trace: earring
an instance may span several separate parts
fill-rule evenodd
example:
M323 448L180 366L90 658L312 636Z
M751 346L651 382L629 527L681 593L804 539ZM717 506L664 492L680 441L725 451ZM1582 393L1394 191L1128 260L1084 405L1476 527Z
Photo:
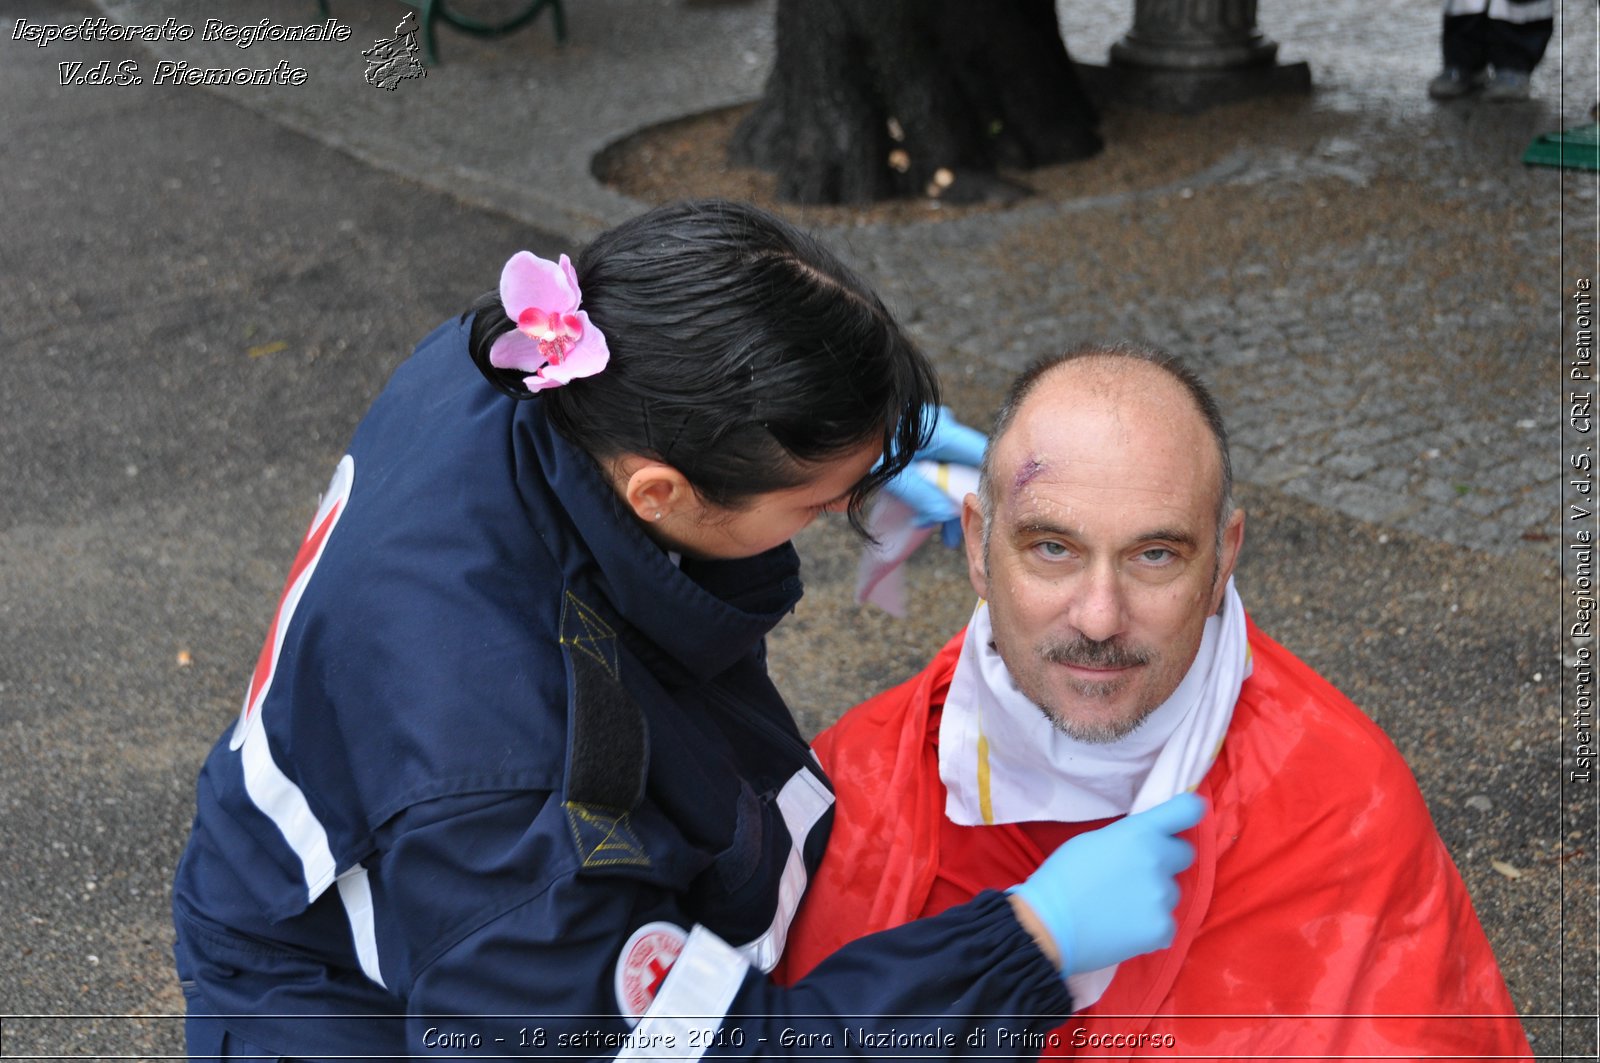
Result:
M661 511L656 511L653 516L653 519L659 521L663 515Z

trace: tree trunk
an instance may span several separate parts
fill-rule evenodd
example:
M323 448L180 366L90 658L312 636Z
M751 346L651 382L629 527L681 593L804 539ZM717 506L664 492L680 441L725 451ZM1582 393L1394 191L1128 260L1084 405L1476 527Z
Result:
M997 175L997 167L1023 168L1089 157L1100 149L1096 114L1074 70L1058 31L1053 0L778 0L775 63L762 100L735 132L729 151L734 162L776 172L782 199L803 203L859 203L900 196L930 195L952 202L1011 200L1027 190Z

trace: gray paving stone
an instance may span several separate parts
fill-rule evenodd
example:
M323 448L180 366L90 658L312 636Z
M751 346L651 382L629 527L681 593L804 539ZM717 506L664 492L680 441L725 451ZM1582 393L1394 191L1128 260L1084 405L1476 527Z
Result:
M1411 485L1415 477L1407 468L1390 465L1384 465L1380 463L1379 467L1364 476L1362 482L1379 489L1400 494L1410 494Z
M1423 503L1407 495L1360 483L1325 478L1316 481L1315 491L1300 495L1310 501L1333 505L1341 511L1362 520L1380 524L1387 524L1408 516L1419 509Z
M1471 491L1461 496L1457 503L1459 507L1477 515L1486 517L1508 508L1509 502L1502 493L1486 487L1474 487Z
M1319 469L1355 480L1361 479L1378 467L1377 459L1363 452L1344 451L1332 454L1319 463Z

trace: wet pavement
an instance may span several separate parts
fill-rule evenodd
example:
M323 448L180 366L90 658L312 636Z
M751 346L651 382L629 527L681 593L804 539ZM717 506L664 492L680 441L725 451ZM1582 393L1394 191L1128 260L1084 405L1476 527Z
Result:
M1558 341L1563 226L1595 213L1594 181L1518 162L1532 135L1584 122L1596 97L1594 5L1572 0L1561 4L1561 30L1525 104L1433 103L1422 90L1437 66L1438 8L1433 0L1386 4L1380 20L1362 3L1269 5L1260 22L1285 61L1309 61L1317 92L1309 101L1235 106L1224 130L1204 138L1164 124L1164 151L1191 140L1160 179L1137 190L1034 202L1011 211L909 225L817 224L864 265L895 308L916 317L917 335L947 367L975 361L1009 370L1044 350L1075 340L1115 338L1165 345L1200 364L1219 390L1235 432L1241 476L1363 519L1502 554L1551 540L1559 527L1559 466L1537 452L1557 446L1561 418L1530 358ZM384 8L332 8L355 29L347 44L253 44L251 64L287 58L313 72L305 86L224 89L223 95L379 166L580 240L644 206L595 182L590 160L609 145L646 126L758 96L772 49L770 3L656 3L573 5L569 44L559 48L547 23L489 43L440 31L441 66L391 92L359 92L360 48L389 33ZM1124 0L1064 4L1065 39L1079 60L1099 62L1130 22ZM122 20L249 21L245 0L111 0L104 7ZM157 54L201 66L240 62L236 45L198 41L153 45ZM1138 119L1110 115L1106 164L1145 148ZM1191 258L1164 264L1139 244L1191 249ZM1237 217L1241 197L1269 207L1263 221ZM1504 385L1478 392L1461 374ZM1085 256L1084 242L1104 244L1103 253Z
M0 141L7 145L0 244L0 331L16 365L0 383L0 722L5 729L0 1014L156 1016L182 1011L167 963L166 887L190 815L193 771L232 715L293 545L353 423L409 344L491 284L510 249L566 249L644 206L592 178L593 157L642 128L755 97L772 50L771 3L574 0L564 48L543 22L497 42L440 31L441 65L388 93L365 84L360 49L391 33L399 7L330 0L353 33L345 43L26 44L12 39L16 18L59 24L97 13L88 3L18 0L0 21ZM1525 104L1433 103L1422 92L1437 63L1436 2L1344 2L1262 5L1261 24L1287 60L1309 60L1317 92L1309 99L1255 102L1187 121L1108 110L1106 155L1014 209L883 221L839 211L801 215L866 272L938 363L961 416L985 426L1006 379L1031 357L1077 341L1123 339L1161 344L1194 361L1223 399L1251 525L1239 582L1254 616L1382 722L1410 761L1469 886L1540 1055L1593 1058L1594 1026L1552 1017L1594 1014L1594 792L1565 783L1568 644L1561 639L1562 306L1580 278L1596 276L1594 176L1519 164L1532 135L1585 121L1596 96L1595 5L1565 0L1560 33ZM928 549L912 564L913 619L902 623L850 604L856 548L836 525L802 535L809 596L773 640L774 671L808 729L912 671L966 618L972 599L954 555ZM4 1052L42 1059L177 1052L175 1019L7 1020ZM58 61L121 62L305 67L304 85L212 90L166 85L57 87ZM127 23L253 23L261 9L243 0L106 0L100 8ZM1080 60L1100 60L1131 18L1126 0L1063 3L1068 45Z

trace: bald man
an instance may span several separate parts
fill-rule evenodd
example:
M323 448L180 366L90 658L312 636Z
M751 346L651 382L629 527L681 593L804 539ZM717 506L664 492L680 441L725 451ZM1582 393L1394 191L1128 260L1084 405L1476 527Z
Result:
M1532 1056L1486 938L1407 767L1389 740L1351 702L1249 622L1230 578L1244 542L1245 514L1234 506L1226 434L1215 402L1193 373L1162 352L1121 347L1079 350L1033 365L1013 386L999 414L977 491L962 512L971 581L981 600L969 624L917 678L854 709L815 743L837 793L835 835L791 935L785 970L794 978L851 938L941 910L1020 880L1062 841L1191 789L1206 798L1212 811L1189 834L1198 859L1181 877L1173 946L1068 980L1076 1015L1035 1047L1047 1055L1223 1057Z

